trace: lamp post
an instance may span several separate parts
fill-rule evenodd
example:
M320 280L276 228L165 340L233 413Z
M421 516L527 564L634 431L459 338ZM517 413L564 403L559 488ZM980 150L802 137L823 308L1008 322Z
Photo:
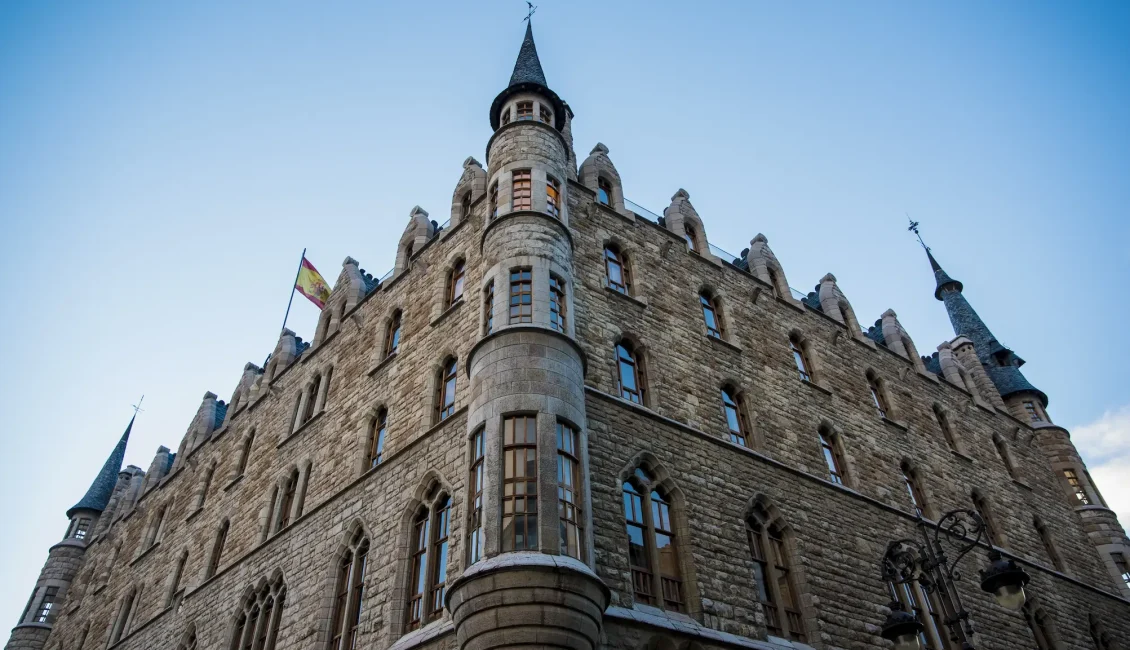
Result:
M890 542L882 561L882 578L895 586L918 584L927 595L936 595L935 602L951 640L961 643L961 650L975 650L972 640L974 630L968 613L963 606L957 586L960 576L957 566L963 557L979 545L986 532L985 523L975 511L958 509L947 513L936 523L928 523L920 515L916 523L921 539L901 539ZM1013 560L1004 558L997 550L989 550L989 567L980 571L982 590L992 594L999 605L1010 610L1019 610L1025 602L1024 586L1030 578ZM921 648L920 637L924 628L916 615L908 611L896 597L890 605L891 612L882 626L881 637L894 642L896 650L917 650ZM946 552L956 554L951 564Z

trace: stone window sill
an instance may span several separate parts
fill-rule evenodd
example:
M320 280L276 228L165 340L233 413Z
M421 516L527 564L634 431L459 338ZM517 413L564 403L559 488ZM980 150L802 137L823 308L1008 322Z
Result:
M464 297L460 296L457 300L447 307L441 314L431 321L430 326L434 327L447 318L450 314L454 312L465 303Z
M393 352L375 364L368 370L367 374L371 377L393 362L398 357L398 352Z
M648 305L645 301L614 289L606 285L606 280L602 280L602 283L605 283L604 289L618 298L626 301L630 304L642 309L646 309Z
M800 383L826 395L830 396L832 395L832 391L816 383L809 380L805 380L801 379Z
M904 432L904 433L908 431L908 427L905 423L893 420L885 416L881 418L884 424L891 426Z
M1029 491L1033 491L1033 488L1027 483L1020 479L1014 478L1012 480L1013 483L1022 488Z
M186 522L190 521L199 515L205 509L202 507L198 507L189 514L185 519Z
M326 412L324 408L322 410L316 413L275 446L278 450L310 428L314 426L314 424L320 420L322 415Z
M158 541L152 544L131 561L129 565L132 567L142 560L153 552L160 546L160 542Z
M721 338L709 335L707 337L713 345L720 346L721 347L740 354L742 350L740 347Z
M974 459L967 455L963 453L956 450L951 449L951 454L956 457L960 459L970 463L975 463Z
M231 480L223 489L226 492L231 489L244 478L245 474L241 472L241 474Z

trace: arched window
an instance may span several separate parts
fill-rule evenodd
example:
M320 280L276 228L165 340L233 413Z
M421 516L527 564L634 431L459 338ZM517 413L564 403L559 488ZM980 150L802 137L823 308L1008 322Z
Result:
M465 261L460 258L449 272L447 280L447 285L445 305L449 307L462 298L464 289L465 265Z
M460 205L461 207L461 212L460 214L461 218L465 220L470 217L472 198L472 192L469 190L463 194Z
M700 304L702 309L707 335L711 337L720 339L722 338L723 326L720 314L717 308L716 299L708 293L704 292L699 294Z
M1091 637L1097 650L1117 650L1111 635L1104 630L1101 623L1097 620L1093 614L1089 614L1089 629Z
M1033 526L1041 540L1050 561L1055 569L1062 572L1064 569L1064 564L1052 539L1050 532L1040 518L1037 515L1033 520Z
M283 486L282 497L280 508L278 524L276 532L285 528L291 523L296 497L298 485L298 470L294 469L288 477Z
M386 434L387 430L387 409L381 408L373 419L370 426L367 463L370 469L376 467L382 460Z
M402 314L401 310L396 310L393 314L387 326L384 354L387 357L397 353L400 341Z
M567 330L566 315L567 308L566 305L565 283L560 277L551 274L549 285L550 307L550 327L564 334Z
M806 633L799 605L799 600L791 569L790 555L780 523L773 520L763 508L758 506L747 521L747 539L754 564L754 588L765 613L767 630L770 635L787 638L806 643Z
M508 106L503 112L500 119L501 121L501 125L505 125L510 123L511 119L511 110Z
M1122 552L1112 552L1111 556L1117 572L1124 586L1130 590L1130 564Z
M216 465L214 462L207 470L204 475L198 498L197 499L196 508L198 509L202 508L206 501L211 483L216 470Z
M606 206L611 206L612 185L605 177L599 177L597 183L598 187L597 192L597 202Z
M839 437L827 427L821 427L818 432L818 436L822 454L829 474L829 479L833 482L839 484L845 484L845 465L840 447Z
M797 335L794 334L789 336L789 347L801 380L808 382L813 381L814 376L809 358L807 343Z
M358 647L357 640L363 604L367 556L370 546L369 540L362 531L358 531L353 538L339 561L332 621L332 632L329 650L351 650Z
M435 401L436 423L440 422L454 413L455 407L457 368L457 361L454 357L450 357L444 363L439 372L436 397Z
M977 513L984 522L986 534L991 544L998 546L1004 546L1004 542L1002 534L993 518L991 509L987 501L979 491L974 490L971 495L972 502Z
M140 591L135 587L126 595L121 604L111 632L109 645L117 644L122 638L128 635L137 604L140 596Z
M483 429L480 428L472 437L471 441L470 490L470 507L468 511L468 566L482 559L484 552L484 539L482 533L483 520L484 454L484 440Z
M622 340L616 347L617 359L617 390L623 398L641 405L645 403L645 397L646 393L645 380L642 364L631 343Z
M492 279L484 291L484 302L483 306L484 316L484 335L490 335L493 331L493 318L494 304L495 284Z
M957 439L950 422L948 414L936 403L933 407L934 414L948 446L953 451L961 452Z
M747 446L750 428L746 414L740 403L740 397L733 386L722 386L721 393L723 411L729 432L730 441L743 446Z
M75 520L74 526L69 536L70 537L81 541L86 539L90 531L90 527L92 522L91 518L87 517L80 517Z
M236 476L240 476L244 474L248 465L253 442L254 442L255 432L253 429L245 438L238 462Z
M993 434L993 443L1000 459L1005 468L1011 478L1017 479L1016 471L1012 459L1011 454L1004 440L998 434Z
M322 379L321 374L316 374L307 389L306 395L304 412L300 424L303 424L311 419L315 413L316 404L321 385Z
M547 177L547 184L546 188L547 198L547 212L551 217L560 218L560 196L559 183L551 177Z
M629 269L626 256L622 254L618 247L607 245L604 252L606 275L609 288L626 295L629 294L631 285Z
M580 466L580 440L578 431L569 425L559 421L556 425L558 498L559 502L559 527L560 553L582 560L583 526L580 491L581 481Z
M237 616L230 646L231 650L274 650L280 625L286 590L281 577L277 577L273 582L264 585L247 596L243 601Z
M209 560L206 572L206 579L214 576L218 569L224 549L230 525L229 520L224 520L221 525L217 533Z
M677 612L685 611L682 579L675 534L671 520L670 500L662 489L653 487L654 479L645 469L640 468L623 484L623 499L629 543L629 563L631 567L635 601Z
M866 375L871 396L881 418L887 419L891 411L883 382L874 371L868 370Z
M177 593L180 589L180 584L183 577L183 572L186 566L189 554L185 549L178 560L170 581L165 606L170 608Z
M696 254L700 253L698 238L694 228L689 222L684 225L684 237L688 251Z
M1030 602L1026 602L1021 608L1038 650L1057 650L1051 619L1046 610L1034 605Z
M512 174L512 211L532 210L532 187L531 172L528 168L523 170L515 170Z
M186 640L178 647L178 650L197 650L198 645L196 631L193 629ZM81 650L81 645L79 647Z
M425 506L421 506L413 522L412 531L407 614L407 630L414 630L442 615L446 583L450 522L450 498L446 495L440 495L431 511Z
M1024 409L1028 416L1031 422L1042 422L1044 419L1040 409L1034 401L1024 401L1023 404Z
M159 542L163 533L164 521L167 511L167 506L162 506L155 514L151 521L143 549L148 549Z
M905 486L907 491L912 509L919 517L929 517L926 496L925 492L922 488L918 473L909 463L903 461L901 468Z
M543 123L552 125L553 121L553 115L551 111L546 105L542 104L539 106L540 110L540 121Z
M509 304L509 324L532 323L532 272L529 267L512 269L510 273Z
M532 415L520 415L503 418L503 452L504 460L502 514L502 551L538 550L538 534L537 481L538 477L537 452L536 417Z

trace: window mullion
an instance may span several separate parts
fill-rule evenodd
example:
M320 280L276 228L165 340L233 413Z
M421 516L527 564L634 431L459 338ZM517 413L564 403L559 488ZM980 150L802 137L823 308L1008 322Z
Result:
M655 544L656 532L651 494L654 487L649 485L643 489L642 497L643 513L646 523L647 538L645 542L648 551L649 569L651 573L653 599L653 606L664 608L664 601L661 570L658 549Z
M783 599L779 586L780 577L777 566L776 550L768 533L768 526L763 526L757 534L761 538L765 563L767 588L770 593L771 603L763 603L764 606L771 607L776 610L778 626L785 635L789 635L792 631L789 627L789 622Z

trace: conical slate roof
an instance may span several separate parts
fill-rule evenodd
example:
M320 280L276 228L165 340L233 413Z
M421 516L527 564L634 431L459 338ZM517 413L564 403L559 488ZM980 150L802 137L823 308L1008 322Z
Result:
M945 272L935 259L929 248L925 248L936 280L935 298L939 300L943 300L941 293L942 288L948 284L954 284L959 292L964 288L961 282L953 279Z
M115 447L105 462L102 468L81 500L66 512L68 519L78 510L94 510L100 512L104 510L109 501L115 485L124 460L124 455L136 414L135 414Z
M513 86L524 83L534 83L547 88L547 83L537 53L532 32L532 23L527 21L527 28L510 81L508 86Z
M533 36L532 21L527 23L527 27L508 86L495 98L490 109L491 127L496 130L500 127L502 109L508 99L516 94L524 92L534 93L545 97L553 107L553 114L554 125L559 132L564 128L567 110L563 102L548 86L537 52Z

